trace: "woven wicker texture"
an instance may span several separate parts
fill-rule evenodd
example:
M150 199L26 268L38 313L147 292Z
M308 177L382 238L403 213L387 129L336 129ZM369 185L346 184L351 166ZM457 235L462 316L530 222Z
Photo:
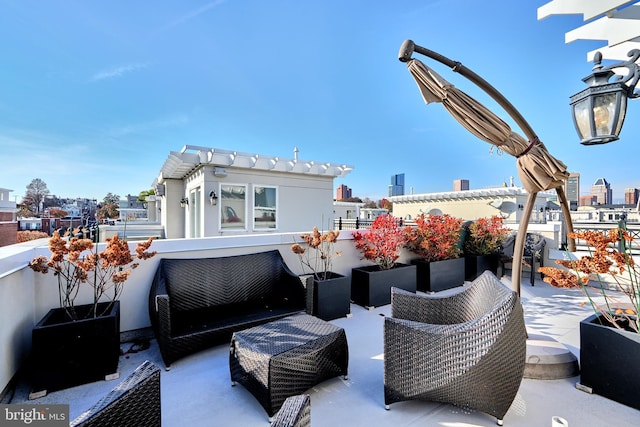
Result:
M166 366L182 357L229 340L234 331L278 319L305 310L305 289L299 278L288 269L278 250L259 253L215 258L189 259L162 259L155 276L149 295L149 311L152 325Z
M311 423L310 396L305 394L288 397L278 412L271 424L270 427L309 427Z
M392 318L385 318L384 333L384 364L385 404L408 400L422 400L443 402L474 409L490 414L501 420L509 409L518 390L523 376L526 352L526 334L522 307L516 293L508 289L491 273L487 271L473 281L471 285L457 294L445 296L415 294L396 289L392 289Z
M302 393L322 381L340 375L346 376L348 367L348 350L345 330L310 315L300 314L234 333L231 341L230 354L230 369L232 381L242 384L254 395L270 416L274 415L288 397Z
M129 426L144 427L156 427L161 425L160 369L150 361L145 361L116 387L92 407L80 415L70 423L71 426L94 427Z

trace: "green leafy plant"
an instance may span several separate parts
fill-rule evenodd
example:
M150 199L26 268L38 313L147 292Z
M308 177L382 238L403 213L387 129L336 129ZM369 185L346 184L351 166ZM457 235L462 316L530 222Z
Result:
M370 228L365 231L356 231L352 233L356 248L362 252L364 258L375 263L383 270L391 269L395 266L400 254L400 251L406 242L406 238L399 221L390 214L385 214L377 217Z
M577 259L559 260L555 262L567 269L562 269L551 267L541 267L537 269L545 275L544 281L556 287L565 288L578 288L582 289L595 313L601 317L609 324L621 329L625 329L640 333L640 320L638 314L640 310L640 269L635 263L630 250L630 242L633 240L626 229L617 228L610 230L607 235L596 231L585 231L573 233L569 233L569 237L586 241L589 247L589 254ZM623 295L628 299L628 303L621 303L616 294ZM595 297L601 297L604 302L600 304L596 303ZM610 292L611 288L617 292Z
M462 246L460 241L462 233L462 219L456 218L447 214L441 215L426 215L422 214L415 219L416 226L407 226L404 230L406 241L405 247L409 250L428 262L459 258L462 254Z
M464 243L464 251L469 254L474 255L487 255L499 253L501 244L508 236L511 231L503 226L503 218L499 216L493 216L489 218L479 218L471 223L468 227L468 231Z

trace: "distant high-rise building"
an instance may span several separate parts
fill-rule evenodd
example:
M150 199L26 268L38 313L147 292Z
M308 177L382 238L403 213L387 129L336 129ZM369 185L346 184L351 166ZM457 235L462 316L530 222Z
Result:
M582 206L591 206L596 204L596 197L594 196L589 195L587 196L580 196L579 201L579 205Z
M459 180L454 180L454 186L453 191L462 191L469 190L469 180L463 179L457 179Z
M637 205L640 194L640 189L636 188L628 188L626 189L625 190L625 204Z
M603 178L598 178L594 183L591 188L590 195L596 197L596 204L612 204L612 190L609 183Z
M404 174L396 174L391 177L391 183L389 187L389 196L395 196L404 195L404 182L405 184Z
M565 194L569 203L570 210L576 210L580 203L580 173L571 173L565 183Z
M338 201L347 200L351 198L352 196L352 189L351 189L347 186L343 184L341 184L337 189L336 196L336 200Z

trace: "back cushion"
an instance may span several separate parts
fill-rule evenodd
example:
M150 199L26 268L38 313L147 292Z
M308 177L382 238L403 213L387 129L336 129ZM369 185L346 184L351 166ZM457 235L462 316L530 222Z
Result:
M162 259L162 266L173 310L179 311L252 301L262 301L270 299L274 292L274 283L279 280L282 270L281 259L278 250L261 253L226 257L195 259Z

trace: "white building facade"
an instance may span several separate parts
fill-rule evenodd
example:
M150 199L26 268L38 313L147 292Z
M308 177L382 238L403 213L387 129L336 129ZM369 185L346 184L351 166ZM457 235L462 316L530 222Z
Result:
M178 152L171 152L153 184L156 192L153 208L165 230L166 238L194 238L255 233L310 231L314 226L326 230L332 227L334 218L333 194L334 179L348 174L354 167L341 164L302 160L298 159L296 148L293 158L285 158L188 145Z

